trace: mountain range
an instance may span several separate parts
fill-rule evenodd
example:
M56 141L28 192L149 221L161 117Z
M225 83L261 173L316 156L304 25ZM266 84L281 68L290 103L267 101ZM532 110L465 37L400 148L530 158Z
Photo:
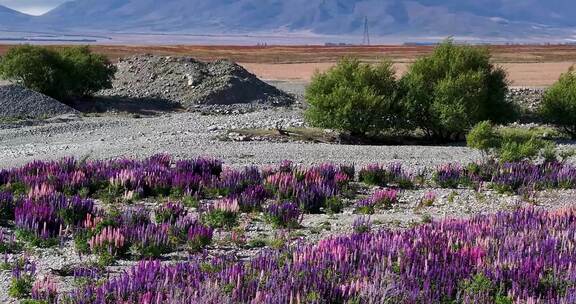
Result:
M0 5L0 26L5 26L7 27L11 25L19 25L25 22L31 18L31 17L27 15L11 9Z
M31 16L0 6L0 29L27 31L38 30L60 32L88 31L95 32L220 34L290 32L312 33L323 35L362 35L364 28L364 21L367 16L371 34L377 36L443 36L454 35L459 36L505 38L510 37L545 37L560 35L566 38L576 37L576 1L570 0L161 0L76 0L64 4L41 16Z

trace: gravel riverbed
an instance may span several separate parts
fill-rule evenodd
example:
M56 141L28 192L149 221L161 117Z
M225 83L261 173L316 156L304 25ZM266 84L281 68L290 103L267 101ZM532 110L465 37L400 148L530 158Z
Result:
M365 164L376 162L401 161L411 165L432 165L455 161L467 162L480 158L480 153L461 146L360 146L304 143L234 142L218 141L217 136L228 129L245 128L274 128L278 122L285 126L299 126L303 124L301 110L297 109L276 108L267 110L237 115L215 116L202 115L198 113L174 113L153 117L136 118L121 116L87 117L78 117L72 120L14 128L0 129L0 167L9 167L23 164L36 159L57 159L65 156L88 157L98 159L105 159L125 156L136 157L144 157L163 152L169 153L177 157L192 157L202 155L208 155L221 158L228 164L233 165L276 163L285 159L291 159L298 163L307 164L326 162Z
M157 153L166 152L178 157L192 157L202 155L208 155L221 158L229 165L262 164L276 163L285 159L293 159L296 163L309 164L329 161L337 163L354 163L360 165L376 162L399 161L411 166L427 166L450 162L467 162L479 159L480 153L460 145L444 146L363 146L320 144L291 142L285 143L255 142L225 142L217 139L218 135L230 129L247 128L275 128L278 123L286 127L296 127L304 125L301 106L305 84L293 82L270 82L275 86L296 97L297 105L291 108L278 107L241 114L229 115L205 115L195 112L166 113L158 116L135 118L130 115L104 115L100 117L85 117L74 115L53 118L49 121L27 122L16 126L0 125L0 167L9 167L19 165L37 159L56 159L66 156L86 157L104 159L126 156L135 157L146 157ZM531 90L517 88L514 95L533 94Z

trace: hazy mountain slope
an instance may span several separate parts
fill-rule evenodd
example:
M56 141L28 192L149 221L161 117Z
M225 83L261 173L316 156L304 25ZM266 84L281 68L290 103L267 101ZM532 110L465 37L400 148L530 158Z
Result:
M31 26L62 29L87 29L107 31L156 32L214 33L268 32L281 30L300 31L309 31L321 34L362 34L365 16L369 18L372 35L432 35L515 36L537 35L548 33L551 27L569 29L576 25L576 2L569 0L364 0L148 0L77 0L66 3L29 23ZM12 22L0 19L1 26Z
M0 5L0 29L3 28L15 25L19 25L29 20L30 16L24 14L11 9L4 6Z
M576 1L570 0L418 0L422 5L441 6L452 11L465 12L471 13L478 16L491 17L498 17L513 21L536 23L557 26L572 26L576 25Z

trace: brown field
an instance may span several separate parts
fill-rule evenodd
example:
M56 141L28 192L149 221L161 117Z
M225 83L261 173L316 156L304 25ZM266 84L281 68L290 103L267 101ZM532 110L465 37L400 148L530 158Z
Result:
M105 54L113 60L130 55L147 53L176 56L192 56L202 60L229 59L240 63L260 77L271 80L285 80L308 81L316 70L325 71L340 58L347 56L357 57L367 62L375 62L382 58L389 58L394 61L399 74L405 71L409 63L419 56L429 53L434 48L429 46L362 46L340 47L306 46L271 46L267 47L227 46L130 46L98 45L92 47L95 51ZM490 46L494 62L503 66L508 72L513 85L524 86L547 86L554 82L558 76L576 62L576 46L560 45L512 45L510 46ZM11 46L7 45L0 45L0 55Z

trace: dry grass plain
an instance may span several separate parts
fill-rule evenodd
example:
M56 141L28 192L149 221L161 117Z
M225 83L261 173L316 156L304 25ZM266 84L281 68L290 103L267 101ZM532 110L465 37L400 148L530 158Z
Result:
M335 47L313 46L270 46L266 47L234 46L185 46L181 45L163 46L134 46L96 45L91 47L97 52L105 54L113 60L129 55L146 53L176 56L191 56L204 60L229 59L240 63L252 72L264 79L273 80L308 81L316 70L322 71L328 69L340 58L347 56L354 56L368 62L375 62L382 58L389 58L394 61L399 74L404 73L409 63L419 56L430 53L434 47L428 46L357 46ZM494 62L503 66L508 72L512 84L518 86L547 86L556 81L559 75L576 63L576 45L507 45L505 46L488 46L492 53ZM0 55L11 46L7 45L0 45Z

